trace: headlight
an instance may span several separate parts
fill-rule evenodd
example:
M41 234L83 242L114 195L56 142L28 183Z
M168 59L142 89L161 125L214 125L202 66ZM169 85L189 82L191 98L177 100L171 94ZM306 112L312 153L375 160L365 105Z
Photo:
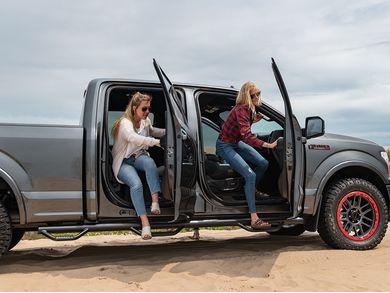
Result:
M381 154L382 158L384 159L387 164L389 164L389 159L388 155L386 151L382 151Z

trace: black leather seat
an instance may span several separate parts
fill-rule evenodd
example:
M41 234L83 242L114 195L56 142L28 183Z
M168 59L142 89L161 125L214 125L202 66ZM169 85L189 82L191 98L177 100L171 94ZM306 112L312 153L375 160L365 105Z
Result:
M224 162L221 158L216 155L212 154L206 154L205 157L205 162L206 174L212 178L215 179L222 179L240 177L240 174L233 170L231 166L227 163Z
M229 191L236 191L242 188L244 181L240 174L233 170L231 166L216 155L212 154L205 154L205 169L207 177L207 181L209 185L213 192L218 193Z

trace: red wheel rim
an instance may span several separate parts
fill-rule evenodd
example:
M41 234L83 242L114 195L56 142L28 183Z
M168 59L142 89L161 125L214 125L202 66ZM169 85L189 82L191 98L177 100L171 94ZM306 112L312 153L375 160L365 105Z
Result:
M362 241L371 237L377 229L379 224L379 213L377 204L369 194L359 191L353 191L344 196L339 203L337 209L337 223L339 228L343 234L345 236L349 239L355 241Z

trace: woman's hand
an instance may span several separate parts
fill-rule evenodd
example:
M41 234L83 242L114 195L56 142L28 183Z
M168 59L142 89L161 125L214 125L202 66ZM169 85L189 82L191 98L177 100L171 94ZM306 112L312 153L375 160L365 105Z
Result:
M160 142L158 146L162 148L163 149L167 148L166 147L167 141L166 135L162 135L164 136L160 137L160 141L159 139Z
M269 144L269 149L272 149L276 147L277 145L277 141L276 139L273 143Z
M277 138L274 142L270 143L264 143L266 148L272 149L276 147L279 139L281 139L281 137Z

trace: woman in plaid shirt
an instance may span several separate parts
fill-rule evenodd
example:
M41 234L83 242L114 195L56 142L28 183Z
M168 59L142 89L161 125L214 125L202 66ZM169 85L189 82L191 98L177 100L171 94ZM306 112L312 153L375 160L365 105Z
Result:
M245 178L245 194L248 205L251 218L251 227L254 229L266 230L270 228L271 224L260 219L256 211L255 198L256 187L258 183L263 176L268 167L268 161L259 154L254 148L275 148L277 144L277 140L272 143L265 142L257 138L251 131L251 125L261 119L263 115L255 113L255 107L261 105L261 91L254 82L247 81L241 88L236 99L236 104L231 111L223 126L216 143L216 153L232 166L231 167ZM246 163L249 162L256 166L255 171Z

